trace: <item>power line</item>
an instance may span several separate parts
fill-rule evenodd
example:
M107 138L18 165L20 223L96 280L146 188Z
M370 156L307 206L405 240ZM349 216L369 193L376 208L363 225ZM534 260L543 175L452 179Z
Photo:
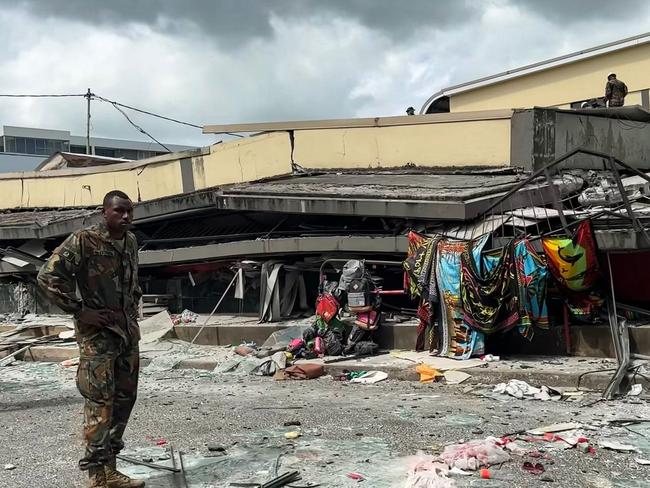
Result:
M0 94L0 97L11 98L53 98L74 97L85 97L87 94Z
M92 98L111 104L115 108L139 131L149 137L167 150L169 149L144 130L144 129L133 122L121 108L123 108L161 119L198 129L202 129L201 125L196 124L165 116L142 109L121 103L95 94L91 94ZM11 98L49 98L82 97L89 97L88 93L83 94L0 94L0 97ZM225 133L232 136L242 138L246 136L235 133Z
M121 107L141 113L162 119L170 121L195 128L202 129L202 126L195 124L178 120L170 117L163 116L158 114L134 107L120 103L116 101L110 100L95 94L94 97L102 101L110 103L115 106Z
M165 120L188 126L195 128L202 129L202 126L165 116L131 106L114 101L98 95L93 95L98 99L102 101L110 103L114 105L141 113ZM226 132L226 134L237 137L243 138L244 136L240 134Z
M169 148L159 141L149 133L140 126L134 123L124 111L115 103L109 101L114 107L117 110L125 117L128 122L140 132L146 135L151 138L151 139L162 147L169 152L173 152Z

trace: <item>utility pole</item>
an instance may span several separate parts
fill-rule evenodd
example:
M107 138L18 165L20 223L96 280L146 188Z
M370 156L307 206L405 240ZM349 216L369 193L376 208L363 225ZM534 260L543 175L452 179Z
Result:
M86 154L89 155L91 154L90 146L90 117L91 119L90 105L92 94L90 88L88 88L85 98L87 98L87 120L86 143Z

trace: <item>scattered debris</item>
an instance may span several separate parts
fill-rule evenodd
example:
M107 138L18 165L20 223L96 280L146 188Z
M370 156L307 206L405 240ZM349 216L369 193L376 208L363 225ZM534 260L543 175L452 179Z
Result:
M173 329L174 324L170 315L166 309L156 314L139 322L141 337L141 344L148 344L156 342L161 339Z
M434 456L420 454L409 459L410 464L408 472L408 477L405 486L407 488L451 488L455 487L455 482L447 476L451 472L446 464L441 462ZM455 471L465 473L460 469Z
M619 452L640 452L636 446L615 441L602 440L598 443L600 448L612 450Z
M509 460L510 456L499 444L500 440L492 436L482 440L476 440L461 444L457 444L446 446L440 457L450 467L456 467L463 470L475 471L482 467L488 467L496 464L500 464Z
M382 371L370 371L372 372L367 372L359 377L353 378L349 381L352 383L367 384L374 384L387 379L388 378L388 374Z
M650 466L650 461L649 459L635 458L635 462L640 465L649 466Z
M480 360L484 362L495 362L500 361L500 356L492 355L493 354L488 354L480 357Z
M141 460L126 456L120 454L116 456L118 459L134 464L148 467L154 469L168 471L175 473L180 473L181 471L180 469L152 463L150 462Z
M299 431L291 431L284 434L284 437L289 440L294 440L302 436L302 433Z
M643 386L640 384L634 384L631 388L627 395L628 396L640 396L643 391Z
M60 363L61 366L67 368L80 365L79 364L80 358L78 357L77 357L65 360Z
M8 470L7 471L16 469L16 466L12 464L5 464L3 468L4 470Z
M420 383L431 383L435 381L437 377L441 377L442 373L438 370L426 364L420 364L416 366L416 371L420 376Z
M506 383L501 383L495 386L493 390L493 393L506 394L519 399L529 398L543 401L547 401L551 400L556 401L561 399L562 397L561 393L551 388L544 386L537 388L530 385L524 381L514 379Z
M365 480L365 476L359 473L353 472L351 472L346 474L347 477L356 481L363 481Z
M462 371L453 370L449 370L444 372L445 381L449 385L455 385L460 384L469 379L471 375Z
M234 352L239 355L245 357L251 355L254 351L255 353L255 349L246 344L242 344L234 348Z
M286 368L283 372L281 379L297 379L301 380L308 379L314 379L324 375L324 366L321 364L305 363L301 363Z
M532 435L543 435L549 433L554 433L567 431L574 430L578 429L582 427L582 423L569 422L571 423L561 423L549 425L534 429L528 430L526 432Z
M198 319L199 315L189 310L185 309L181 314L171 316L171 320L173 321L173 325L196 323Z
M292 421L288 421L283 424L285 427L294 426L300 426L302 425L300 421L294 420Z
M544 474L545 470L544 466L540 463L533 464L527 461L523 463L522 469L532 474L537 475Z

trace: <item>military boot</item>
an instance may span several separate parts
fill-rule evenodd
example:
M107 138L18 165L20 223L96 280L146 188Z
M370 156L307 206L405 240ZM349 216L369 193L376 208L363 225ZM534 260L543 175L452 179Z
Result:
M89 476L90 482L89 480L88 488L108 488L109 486L107 483L107 481L104 468L93 468L89 470Z
M106 486L109 488L142 488L145 486L145 482L141 480L136 480L131 478L124 474L117 471L115 462L111 462L105 466L104 472L105 470Z

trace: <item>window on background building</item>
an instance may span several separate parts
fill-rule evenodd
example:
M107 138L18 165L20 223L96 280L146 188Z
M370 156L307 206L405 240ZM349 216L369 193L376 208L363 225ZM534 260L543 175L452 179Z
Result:
M70 152L78 154L86 154L86 146L74 145L70 145L69 153Z
M48 156L58 151L66 151L68 148L68 142L66 141L43 139L8 136L5 136L6 146L6 152L10 152L24 154L44 155Z
M0 152L4 152L4 137L0 137Z
M95 148L95 155L107 157L115 157L115 149L110 148L96 147Z
M125 149L116 149L115 152L115 157L127 159L132 160L138 159L137 156L138 156L138 152L137 150Z

